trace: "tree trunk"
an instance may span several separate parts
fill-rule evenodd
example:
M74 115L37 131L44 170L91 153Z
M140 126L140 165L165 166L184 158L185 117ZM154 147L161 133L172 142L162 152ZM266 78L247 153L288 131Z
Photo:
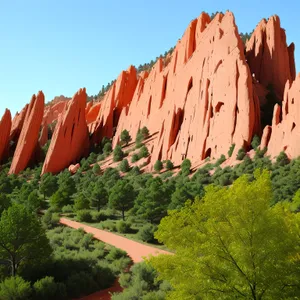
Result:
M14 278L16 276L16 272L17 268L15 260L15 258L12 258L11 267L11 274Z
M126 210L122 209L122 218L124 222L125 220L125 211Z

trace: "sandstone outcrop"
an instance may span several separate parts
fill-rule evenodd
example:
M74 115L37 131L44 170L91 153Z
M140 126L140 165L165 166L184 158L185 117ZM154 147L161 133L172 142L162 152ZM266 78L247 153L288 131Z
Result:
M259 23L248 42L246 44L246 58L252 74L254 74L256 79L265 87L272 85L279 99L282 99L285 85L288 80L295 80L295 74L294 49L294 43L287 47L285 31L280 26L280 18L276 15L269 18L268 21L264 19Z
M10 140L16 144L17 143L22 130L28 107L28 105L27 103L20 113L16 113L15 117L13 118L11 130L10 135Z
M136 69L132 66L130 66L127 71L122 71L121 73L110 89L105 95L102 101L96 121L89 126L91 135L93 134L92 138L92 142L95 144L101 142L102 138L105 136L109 138L113 137L114 130L117 126L123 108L128 106L131 101L136 88L137 82L137 78Z
M263 136L264 145L267 145L268 150L266 155L270 155L272 159L277 156L281 151L285 151L289 158L297 158L300 154L300 107L300 75L299 73L294 82L288 81L285 86L284 99L282 103L282 108L278 105L275 106L274 109L273 119L271 128L265 129L265 133Z
M31 157L36 153L38 145L39 132L41 124L43 118L44 106L44 94L40 91L37 96L33 95L32 99L28 107L22 128L12 162L9 172L9 174L17 174L24 170L28 165L29 161L35 158Z
M46 122L45 121L42 125L41 131L39 139L39 143L42 148L47 142L48 140L48 126Z
M80 164L78 163L75 165L70 165L68 169L71 174L75 174L78 170L80 168Z
M10 111L7 108L0 122L0 163L7 158L8 154L10 137L10 132L12 124L11 115Z
M169 64L163 69L162 60L158 60L147 78L140 77L132 101L122 111L113 142L114 147L118 141L123 129L127 129L134 139L139 128L146 126L151 134L155 134L155 141L151 153L151 168L157 159L170 159L178 166L184 158L189 158L193 164L208 157L217 158L222 154L227 154L228 150L232 144L236 144L235 151L250 144L252 137L256 130L256 118L258 103L258 98L253 93L251 75L244 56L244 47L240 38L232 13L228 12L224 15L218 13L212 22L207 14L202 13L198 19L191 22L183 37L177 44Z
M55 129L44 164L42 171L42 174L49 173L57 173L68 167L73 163L77 162L85 153L89 148L89 136L85 116L85 111L87 95L85 89L80 89L68 103L64 111L59 116Z
M94 103L96 104L89 107L87 106L86 114L86 118L87 124L89 124L96 121L101 107L101 102L99 103Z
M68 102L69 101L63 101L57 102L57 100L54 104L50 105L48 105L45 109L43 120L43 123L49 125L56 121L57 121L58 117L64 110Z

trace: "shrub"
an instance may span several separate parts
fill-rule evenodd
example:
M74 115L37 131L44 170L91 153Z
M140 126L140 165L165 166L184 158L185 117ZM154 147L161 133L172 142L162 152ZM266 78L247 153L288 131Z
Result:
M254 136L252 140L251 145L252 146L255 151L259 145L260 145L261 141L259 136L255 135Z
M93 167L93 172L95 175L99 175L101 171L101 169L98 163L96 163Z
M131 175L135 176L140 175L141 172L138 166L136 166L132 168L130 172Z
M181 174L185 176L189 175L190 173L191 163L189 159L184 159L181 165Z
M65 205L64 207L63 205L62 212L65 213L72 213L73 212L73 208L72 205Z
M235 147L235 143L234 145L233 143L228 151L228 156L231 157L233 153Z
M145 125L140 131L144 138L144 139L148 137L149 135L149 131L147 127Z
M84 209L85 210L81 210L77 211L77 220L81 222L91 222L92 220L92 218L91 211Z
M120 139L121 137L121 142L127 145L129 145L127 144L131 141L131 137L129 133L126 129L124 129L121 134Z
M140 159L141 158L147 158L145 157L149 156L149 152L146 146L142 146L140 150L138 155Z
M245 150L243 148L239 149L239 150L236 157L238 161L239 160L243 160L246 154Z
M130 169L130 167L127 159L123 159L119 166L121 172L122 171L124 173L129 171Z
M106 259L109 261L113 261L117 259L119 259L123 257L127 257L127 253L124 251L118 248L112 247L110 251L106 256Z
M97 161L103 161L105 158L105 154L102 154L97 157Z
M277 156L276 161L275 165L274 163L275 168L284 166L288 164L289 164L289 160L285 152L283 151Z
M50 229L51 229L58 225L60 218L59 214L57 213L52 213L52 212L48 210L43 216L42 219L42 223L45 228Z
M106 230L113 231L115 232L116 230L116 226L114 222L110 220L108 220L101 223L101 225L102 229Z
M140 130L139 130L136 136L136 141L135 139L136 147L137 148L141 148L143 144L144 137Z
M20 300L29 299L32 293L32 290L29 282L26 281L22 278L18 276L14 277L10 277L6 279L2 282L0 284L0 299L7 300Z
M123 159L124 155L124 154L120 145L117 145L114 150L113 153L113 160L114 162L121 161Z
M93 223L94 222L99 222L107 220L108 217L102 212L100 211L101 212L96 211L92 211L91 214Z
M119 233L129 233L131 229L131 223L127 222L120 220L122 221L118 221L116 225L116 228Z
M138 235L138 236L142 241L150 243L151 242L156 242L155 238L154 237L154 233L157 229L157 227L151 224L146 224L139 230Z
M88 209L90 208L90 204L88 199L82 194L78 194L74 202L74 210L77 211L81 210Z
M135 153L135 154L132 155L131 162L133 163L138 161L139 159L139 155Z
M168 170L172 170L174 167L173 163L169 160L167 160L166 163L166 169Z
M163 168L163 164L162 164L161 160L157 160L154 165L154 170L159 173Z
M225 155L223 153L217 161L216 160L215 167L216 167L220 166L226 159Z
M66 294L66 288L65 284L61 283L57 283L55 282L53 277L47 277L41 279L35 282L33 286L35 294L35 298L38 300L40 299L47 300L57 299L57 300L61 299L65 299L67 295Z
M111 142L106 142L106 143L103 148L103 152L106 156L110 154L112 151L112 146Z

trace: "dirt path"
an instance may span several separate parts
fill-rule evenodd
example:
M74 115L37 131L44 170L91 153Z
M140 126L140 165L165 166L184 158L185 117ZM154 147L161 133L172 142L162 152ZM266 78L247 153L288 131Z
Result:
M172 254L172 253L139 243L115 234L102 230L71 220L65 218L61 218L60 223L75 229L82 228L86 231L85 232L93 234L95 238L109 244L126 251L131 258L134 263L137 263L143 261L143 258L151 255L168 254ZM109 288L82 298L79 300L110 300L111 298L110 293L119 292L123 291L117 280L114 285Z
M105 243L109 244L126 251L135 264L136 263L143 261L143 257L147 257L150 255L167 254L171 254L171 253L163 250L136 242L118 235L102 230L71 220L65 218L61 218L60 223L65 225L76 229L83 228L85 232L93 234L95 238L100 240Z

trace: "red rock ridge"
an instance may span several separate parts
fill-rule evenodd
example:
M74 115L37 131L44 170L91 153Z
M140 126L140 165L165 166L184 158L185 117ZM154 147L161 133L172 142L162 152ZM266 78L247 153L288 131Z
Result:
M27 103L20 113L16 113L16 114L12 122L12 125L10 135L10 140L16 143L17 143L22 130L28 107L29 106Z
M63 112L68 102L69 101L60 101L62 102L57 102L52 105L48 105L45 109L43 120L43 123L49 125L56 121L61 113Z
M218 14L211 23L207 13L202 13L198 19L191 22L182 39L178 42L172 55L171 62L163 70L162 61L158 60L147 78L140 78L131 103L123 109L113 142L115 146L123 129L129 130L132 137L135 138L137 131L140 127L147 126L155 141L153 148L149 150L151 154L151 168L157 159L170 159L178 166L184 158L189 158L194 165L207 157L218 158L222 154L226 154L232 144L236 144L236 152L240 148L249 144L256 129L256 117L257 97L253 96L251 75L244 56L244 48L236 27L232 13L228 12L224 15Z
M26 115L20 136L17 145L12 162L9 172L9 174L17 174L24 170L27 166L38 146L38 142L39 132L43 116L44 108L44 94L40 91L37 96L33 95L32 99L27 109Z
M73 163L78 161L84 154L89 147L89 138L85 115L85 111L87 95L85 89L80 89L68 103L64 111L60 114L46 157L42 171L42 174L49 173L57 173L59 172Z
M300 81L300 74L298 74L294 82L288 81L285 86L284 99L282 104L282 108L277 104L274 108L274 112L273 116L272 127L266 127L262 140L264 141L263 146L267 146L268 150L266 155L270 155L272 159L277 156L281 151L285 151L289 158L297 158L300 154Z
M246 58L252 74L254 73L256 79L265 87L272 84L279 99L282 99L285 85L288 80L295 80L294 44L291 44L288 48L286 41L285 31L280 26L280 18L276 15L269 18L267 22L265 18L259 23L248 42L246 44Z
M114 132L114 128L118 125L119 118L123 108L127 106L131 102L137 83L137 78L136 69L132 66L130 66L127 71L122 71L117 80L116 81L105 95L103 100L101 102L101 106L97 118L95 122L91 123L90 127L90 133L93 134L92 141L94 143L99 143L104 136L111 138Z
M10 134L12 123L10 110L6 109L4 114L0 122L0 163L7 158L8 154L10 137Z

